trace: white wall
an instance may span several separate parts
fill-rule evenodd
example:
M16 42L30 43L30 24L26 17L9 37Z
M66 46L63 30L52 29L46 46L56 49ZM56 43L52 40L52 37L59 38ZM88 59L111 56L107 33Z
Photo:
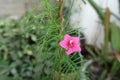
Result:
M99 20L98 16L92 6L87 2L87 4L85 4L80 0L75 0L74 3L73 8L71 13L71 17L70 26L74 28L78 28L82 29L80 28L84 29L82 30L85 36L87 41L86 43L91 45L95 45L100 48L103 48L104 42L104 34L103 25L101 23L100 18ZM104 13L104 9L107 7L109 7L110 11L114 13L118 16L120 17L119 9L117 8L119 8L118 5L118 0L94 0L98 5L99 6L101 7L101 10L102 8ZM115 22L116 24L120 26L120 21L115 18L115 17L111 15L111 22ZM88 0L84 0L86 1Z

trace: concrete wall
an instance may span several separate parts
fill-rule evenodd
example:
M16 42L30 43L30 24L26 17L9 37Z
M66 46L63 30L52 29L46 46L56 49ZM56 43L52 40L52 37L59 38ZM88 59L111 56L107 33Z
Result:
M38 0L0 0L0 17L5 16L3 15L8 15L13 18L16 19L23 15L28 9L35 5L40 1Z

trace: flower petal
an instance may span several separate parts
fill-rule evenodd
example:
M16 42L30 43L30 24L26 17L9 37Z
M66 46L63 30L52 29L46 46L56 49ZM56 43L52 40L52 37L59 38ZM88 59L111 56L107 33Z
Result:
M72 37L68 34L67 33L64 37L64 40L62 41L66 41L66 42L69 47L69 41L70 41Z
M68 34L67 33L64 37L64 40L59 43L59 45L67 50L69 46L69 42L71 38L72 37Z
M67 50L68 48L67 41L64 40L60 42L59 45Z
M75 45L73 48L75 52L81 52L81 49L79 45Z
M73 37L72 39L75 45L79 45L79 37Z
M69 55L73 53L75 51L71 48L70 48L66 51L66 55Z
M79 37L73 37L72 39L74 43L73 46L73 50L76 52L80 52L81 50L79 43Z

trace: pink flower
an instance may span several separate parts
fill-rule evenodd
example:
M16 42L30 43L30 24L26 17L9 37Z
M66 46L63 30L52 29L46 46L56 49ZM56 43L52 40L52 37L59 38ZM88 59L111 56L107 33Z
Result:
M68 34L67 33L64 37L64 40L59 42L59 45L65 49L66 49L66 55L69 55L73 53L74 52L80 52L81 50L80 46L79 45L79 37L72 37Z

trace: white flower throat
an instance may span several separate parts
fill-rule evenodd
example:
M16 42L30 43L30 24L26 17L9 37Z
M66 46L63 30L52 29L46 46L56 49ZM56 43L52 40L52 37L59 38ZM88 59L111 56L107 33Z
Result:
M70 40L70 46L73 42L73 40Z
M70 40L69 42L69 46L70 48L73 44L73 40Z

